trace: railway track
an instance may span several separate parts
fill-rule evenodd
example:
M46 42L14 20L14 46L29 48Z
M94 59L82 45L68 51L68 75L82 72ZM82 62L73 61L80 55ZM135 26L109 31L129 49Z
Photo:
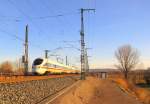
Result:
M61 96L66 93L70 90L76 86L81 82L79 81L78 81L73 84L62 89L51 95L49 95L44 98L40 101L35 104L50 104L55 100Z
M61 75L55 75L41 76L0 76L0 83L15 83L28 81L39 80L47 79L54 78L60 78L70 76L79 76L79 74L65 74Z

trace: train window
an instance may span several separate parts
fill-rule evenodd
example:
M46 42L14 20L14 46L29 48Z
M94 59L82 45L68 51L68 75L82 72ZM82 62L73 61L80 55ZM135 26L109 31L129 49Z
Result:
M42 64L43 60L44 59L37 59L34 61L34 65L38 65Z

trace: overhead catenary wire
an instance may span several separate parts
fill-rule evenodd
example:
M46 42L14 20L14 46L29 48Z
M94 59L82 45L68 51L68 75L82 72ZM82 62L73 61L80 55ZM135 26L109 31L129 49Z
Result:
M67 16L72 15L80 14L79 10L78 12L69 12L63 13L59 13L55 15L39 16L40 17L31 17L27 15L26 16L26 12L25 14L20 8L18 8L12 0L6 0L11 4L22 14L27 18L31 20L38 20L43 19L54 18ZM1 17L0 15L0 18L4 18L2 19L6 18L4 19L9 18L7 19L17 21L21 21L24 19L18 16L6 16L2 15ZM48 9L49 9L47 6L45 7Z
M39 36L41 36L41 34L39 33L41 33L45 32L40 29L42 28L37 27L39 26L32 21L34 20L38 20L50 18L55 18L59 19L57 17L67 16L68 15L79 14L79 12L74 12L62 13L55 15L44 16L38 17L31 17L29 16L19 8L17 7L15 3L11 0L6 0L11 4L22 14L29 20L30 20L32 24L33 24L35 28L37 28ZM19 21L22 21L20 18ZM39 31L43 31L41 32ZM48 9L48 8L47 7L47 9ZM17 16L17 18L18 18L18 17ZM42 35L43 35L44 34L42 34ZM46 37L46 39L47 39L47 38Z
M21 38L14 34L10 34L10 33L2 29L0 29L0 32L2 32L9 36L10 36L18 40L23 41L25 40Z
M38 31L38 35L41 36L41 32L43 36L44 34L43 35L44 31L37 25L39 24L36 24L32 21L37 20L41 20L50 18L54 18L54 17L58 19L57 17L68 16L66 15L71 15L79 13L80 12L72 13L74 12L68 13L61 13L57 15L46 16L36 17L35 18L33 17L28 16L22 9L18 8L16 4L11 0L6 0L11 4L23 15L24 15L25 18L29 20L30 20L30 21L37 30ZM48 39L47 36L45 36L41 38L45 38L47 40ZM31 5L30 3L29 5ZM21 22L21 19L20 20ZM60 22L59 21L59 23L60 23Z
M48 19L53 18L62 17L66 16L79 14L79 12L69 13L71 12L67 13L59 13L55 15L39 16L40 17L29 17L31 21L32 20L37 20ZM3 19L4 21L4 19L8 21L17 21L15 22L23 21L23 18L19 17L3 16L0 16L0 19Z
M42 31L42 35L44 35L44 37L41 38L44 38L44 40L47 40L49 43L50 39L52 39L52 36L49 35L45 35L46 34L46 31ZM38 20L38 21L42 21L41 25L42 25L43 23L48 26L48 22L47 21L46 22L44 21L45 19L36 19L34 17L30 17L30 19L31 21ZM28 1L26 0L26 3L31 6L30 7L32 7L32 10L36 11L36 9L34 5L32 5L32 2L28 0ZM46 8L46 10L49 10L49 8ZM56 17L56 19L59 19ZM40 28L41 30L44 30ZM44 7L46 6L43 5ZM39 18L38 16L37 18ZM42 4L42 3L41 4ZM42 26L41 26L42 27ZM52 27L51 28L52 28ZM45 29L45 28L44 28Z
M60 27L59 28L60 30L59 31L61 32L57 33L62 35L60 36L65 35L65 32L69 33L68 32L68 27L66 31L64 27L63 28L64 22L69 28L74 25L72 23L71 24L69 20L71 20L66 18L67 16L68 17L80 14L80 12L79 11L75 11L63 12L59 12L55 15L53 15L49 14L50 13L52 13L54 11L50 8L49 8L48 4L44 2L44 0L41 2L42 5L45 9L51 11L49 12L48 13L48 15L46 16L37 17L36 19L36 16L34 20L36 21L37 19L37 21L40 20L47 20L52 18L53 19L54 18L58 20L56 22L60 24L59 26L58 24L56 28ZM64 17L65 17L65 18L61 18ZM67 20L67 25L66 23ZM48 23L47 21L46 23Z
M24 16L27 20L31 20L30 21L33 25L38 31L39 36L41 36L40 32L41 30L41 28L40 28L32 21L30 16L29 16L19 8L17 7L15 3L11 0L6 0L11 4L23 15L24 15Z
M31 17L25 13L22 9L17 7L18 6L14 3L15 2L11 0L7 0L14 6L15 6L15 8L29 20L30 20L35 27L37 27L37 25L33 24L35 23L31 21L36 20L41 20L45 19L54 18L66 16L70 15L79 14L79 12L75 12L71 13L73 12L69 13L61 13L56 15L52 15L37 17ZM13 37L18 40L20 40L24 42L24 39L21 38L14 34L13 36L11 33L12 37ZM32 44L34 43L31 44L31 42L28 43L32 45L30 46L36 47L40 49L42 48L40 46L36 45ZM21 22L23 18L20 17L19 19ZM10 35L6 30L7 33L5 33ZM42 49L43 51L44 49L45 48ZM39 28L38 30L40 30Z
M0 29L0 32L2 32L11 37L17 40L24 42L24 39L23 39L15 34L10 33L2 29ZM33 47L35 47L42 50L45 49L40 46L35 44L34 44L29 41L29 44Z
M17 34L8 32L8 29L7 31L3 29L0 28L0 32L2 32L6 34L8 36L20 41L24 42L24 39L18 36ZM45 48L42 48L42 47L38 45L33 43L32 41L32 44L29 40L29 45L30 43L31 47L37 48L43 50ZM2 24L6 24L6 25L8 24L4 23Z
M8 19L4 18L6 19L2 18L4 19L0 18L0 21L8 21L6 22L10 21L19 22L21 21L18 19Z
M62 13L55 15L51 15L38 17L33 17L30 19L34 20L43 19L53 18L66 16L71 15L79 14L79 12L76 12L72 13L66 13L60 14Z
M0 21L8 21L6 22L10 21L19 22L21 21L21 18L20 17L7 15L6 17L6 15L2 15L2 12L0 15Z
M33 23L35 22L33 22L31 17L29 16L19 8L18 8L12 0L6 0L15 7L21 14L25 16L26 19L30 20L30 21L33 25L38 31L38 35L41 36L40 31L42 34L43 32L44 31L41 32L41 28L37 27L39 26ZM46 49L43 49L37 45L32 45L40 49L44 50ZM47 39L47 38L46 37L46 39ZM30 42L29 43L30 45Z
M70 12L72 13L63 13L65 14L61 13L57 15L55 15L51 16L53 15L49 16L45 16L33 18L26 15L22 10L18 8L12 0L8 0L8 2L12 4L17 10L27 18L30 20L39 19L44 19L49 18L53 17L51 18L57 17L69 15L73 15L75 13ZM22 21L22 19L20 17L16 16L17 17L13 17L11 18L16 18L15 21ZM8 16L2 16L6 18ZM32 22L31 20L32 24L35 24ZM11 17L10 15L9 17ZM77 13L77 12L76 11L76 13ZM78 11L78 13L79 13L79 12ZM39 29L38 28L38 30L39 30ZM6 31L5 30L5 32L6 32Z

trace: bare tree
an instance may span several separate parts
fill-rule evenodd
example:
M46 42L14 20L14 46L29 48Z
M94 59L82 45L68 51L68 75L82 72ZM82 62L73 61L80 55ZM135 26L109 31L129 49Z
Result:
M123 74L126 79L128 78L128 73L134 68L135 68L139 61L139 55L137 50L133 48L129 45L126 45L119 47L117 51L115 52L115 56L118 62L118 66L117 64L116 66Z

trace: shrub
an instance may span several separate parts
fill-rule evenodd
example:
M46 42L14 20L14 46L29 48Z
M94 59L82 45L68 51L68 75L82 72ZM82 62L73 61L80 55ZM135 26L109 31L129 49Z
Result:
M131 94L135 94L140 100L146 104L150 104L150 91L142 88L137 87L137 86L132 83L129 83L127 80L119 78L114 80L116 81L116 82L126 90L130 90L134 93Z
M7 61L5 62L3 62L0 67L0 72L5 73L12 73L13 71L12 70L13 68L11 63Z
M146 72L144 74L144 78L147 84L150 84L150 69L146 70Z

